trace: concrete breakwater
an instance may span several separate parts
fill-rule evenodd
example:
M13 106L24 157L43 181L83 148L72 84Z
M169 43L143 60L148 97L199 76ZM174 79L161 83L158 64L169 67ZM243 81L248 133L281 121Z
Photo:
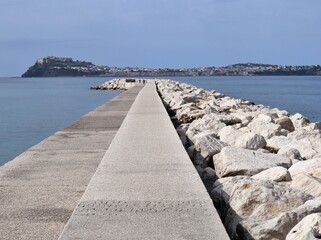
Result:
M0 167L0 240L20 240L24 239L43 240L54 240L58 238L97 168L136 97L142 87L137 86L132 88L85 115L68 127L58 132L29 149L13 160Z
M199 176L183 147L157 92L154 80L143 85L138 83L127 91L81 118L70 126L51 136L0 168L0 225L1 239L113 239L229 239L225 229Z
M157 80L158 94L154 81L140 83L135 81L136 85L106 104L87 114L69 127L55 134L0 168L0 200L0 223L1 239L112 239L229 239L209 196L198 175L202 178L226 228L232 239L319 239L320 234L321 192L321 135L319 123L310 123L308 119L299 114L291 115L284 111L254 104L248 101L230 98L214 91L207 91L182 83L166 80ZM164 102L176 127L177 134L164 107ZM158 95L162 96L163 104Z
M232 239L277 239L281 240L320 239L321 233L321 123L310 123L308 119L300 114L291 115L284 110L274 109L261 105L256 105L248 101L228 97L215 91L208 91L183 83L167 80L157 81L158 90L173 119L177 131L190 157L203 180L220 214L222 220L229 234Z
M149 81L140 92L137 97L95 173L85 192L60 236L60 240L79 239L184 239L217 239L222 240L229 239L209 196L187 154L174 128L157 92L154 81Z

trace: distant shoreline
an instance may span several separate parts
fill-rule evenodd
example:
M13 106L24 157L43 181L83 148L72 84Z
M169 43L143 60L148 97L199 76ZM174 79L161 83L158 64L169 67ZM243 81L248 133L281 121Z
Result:
M150 77L156 78L183 77L233 77L261 77L259 76L266 77L298 77L302 76L307 77L321 77L321 75L310 75L312 74L304 75L298 75L291 74L287 75L206 75L200 76L190 75L186 76L170 75L148 76L144 75L138 75L133 78L152 78ZM105 76L103 75L86 75L84 76L45 76L37 77L39 76L29 77L0 77L1 78L22 78L26 79L31 78L67 78L65 77L72 78L77 78L81 77L86 78L132 78L133 76L112 75Z
M129 75L131 76L125 75L81 75L72 76L68 75L50 76L35 76L7 77L10 78L62 78L66 77L75 78L80 77L97 78L101 77L120 78L133 78L131 77L140 78L151 78L176 77L252 77L259 76L266 77L270 76L271 77L287 77L291 76L295 77L304 76L306 77L311 76L321 77L321 74L253 74L251 75L151 75L153 76L147 75ZM6 77L2 77L0 78L4 78Z
M261 77L259 76L266 77L298 77L302 76L307 77L321 77L321 75L227 75L207 76L169 76L163 75L165 76L155 76L155 78L179 77L181 78L186 77L190 78L195 77ZM8 76L10 77L0 77L0 79L8 78L15 79L19 79L38 78L67 78L65 77L72 78L77 78L81 77L86 78L117 78L120 76L58 76L38 77L26 77L18 76L12 77ZM137 78L150 78L147 76L137 76ZM121 78L125 78L129 76L125 76Z
M39 58L34 65L29 68L26 72L22 74L22 77L150 77L190 77L213 76L294 76L321 76L321 65L303 66L290 66L266 64L248 63L243 63L231 65L223 67L206 67L184 68L179 68L175 69L169 68L158 68L158 69L138 67L119 67L97 66L90 62L74 60L71 58L51 57Z

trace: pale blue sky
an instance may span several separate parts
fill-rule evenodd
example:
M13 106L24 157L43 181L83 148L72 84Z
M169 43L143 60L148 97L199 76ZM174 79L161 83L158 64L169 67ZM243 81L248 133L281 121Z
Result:
M250 62L297 65L321 64L321 0L315 0L56 0L52 1L44 0L0 0L0 76L20 76L37 58L50 55L71 57L75 59L91 61L96 64L114 66L171 67L220 66L242 62Z

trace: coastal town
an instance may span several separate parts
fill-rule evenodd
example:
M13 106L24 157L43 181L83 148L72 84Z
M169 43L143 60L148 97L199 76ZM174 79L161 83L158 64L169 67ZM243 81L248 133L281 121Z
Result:
M174 76L239 76L262 75L317 75L321 75L321 65L301 66L291 66L267 64L247 63L236 64L220 67L206 67L184 68L155 68L133 67L119 67L99 66L95 65L91 62L74 60L71 58L48 56L50 57L41 58L22 75L22 77L48 77L71 76L99 76L132 77L151 77Z

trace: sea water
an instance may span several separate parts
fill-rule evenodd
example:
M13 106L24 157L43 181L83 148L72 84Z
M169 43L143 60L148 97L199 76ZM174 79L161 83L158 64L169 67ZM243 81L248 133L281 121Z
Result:
M83 115L106 102L120 93L117 91L98 91L90 90L90 86L96 86L112 78L0 78L0 165L12 159L27 149L59 130L66 127Z
M86 78L0 78L0 166L57 131L69 125L83 115L116 96L120 93L116 91L97 91L89 90L90 86L96 86L112 78ZM229 96L249 100L261 104L286 110L293 114L298 112L306 116L312 121L321 121L321 77L316 76L290 77L269 77L245 76L243 77L168 77L175 80L185 82L209 90L214 89Z

